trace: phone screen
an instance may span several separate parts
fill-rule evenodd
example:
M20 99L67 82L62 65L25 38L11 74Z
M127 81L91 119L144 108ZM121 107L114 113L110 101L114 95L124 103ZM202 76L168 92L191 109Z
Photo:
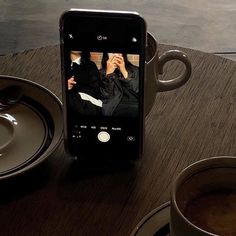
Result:
M142 150L143 136L143 99L145 48L146 31L145 24L142 18L135 14L129 13L93 12L69 11L62 16L61 25L61 47L62 63L63 97L65 116L65 132L67 147L72 155L99 159L100 158L137 159Z

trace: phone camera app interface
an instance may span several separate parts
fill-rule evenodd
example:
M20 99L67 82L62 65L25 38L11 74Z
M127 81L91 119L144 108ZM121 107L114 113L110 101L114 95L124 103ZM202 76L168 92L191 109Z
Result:
M142 102L140 90L143 81L140 64L141 60L140 48L141 34L138 30L134 30L137 24L131 23L129 28L121 26L120 20L116 19L110 20L106 19L94 20L91 24L91 19L76 19L67 23L68 28L65 29L64 54L64 66L65 64L64 84L66 93L67 129L69 144L75 153L80 152L116 153L124 151L131 156L136 156L139 149L140 139L140 133L142 117Z

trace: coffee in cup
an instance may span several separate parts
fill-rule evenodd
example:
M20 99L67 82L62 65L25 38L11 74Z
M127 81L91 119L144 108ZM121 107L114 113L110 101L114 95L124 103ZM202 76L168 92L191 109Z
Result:
M214 157L197 162L191 165L182 171L175 181L172 189L171 204L171 218L170 220L171 236L205 236L214 235L231 236L236 235L236 158L232 157Z
M218 235L236 235L236 189L231 189L224 188L212 191L204 193L189 201L184 209L183 214L190 222L204 230L210 232L214 233Z

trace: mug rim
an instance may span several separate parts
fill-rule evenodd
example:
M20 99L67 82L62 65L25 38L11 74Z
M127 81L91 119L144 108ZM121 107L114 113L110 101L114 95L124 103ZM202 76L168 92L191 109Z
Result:
M211 157L200 160L193 163L186 167L179 173L175 179L172 184L171 193L171 205L170 203L171 209L173 204L173 206L184 222L202 233L206 233L210 236L218 236L218 235L207 231L201 228L194 224L186 217L185 216L179 208L178 204L177 203L176 196L177 190L180 184L189 177L190 177L195 174L196 174L196 170L197 172L209 169L209 165L212 165L212 169L213 168L225 167L222 165L229 167L228 164L230 160L234 160L236 161L236 157L232 156L217 156L215 157ZM208 163L208 165L204 166L203 163ZM231 167L236 168L236 162L235 165ZM222 161L227 161L227 163L223 163ZM191 173L191 170L195 171ZM220 160L222 162L217 162Z

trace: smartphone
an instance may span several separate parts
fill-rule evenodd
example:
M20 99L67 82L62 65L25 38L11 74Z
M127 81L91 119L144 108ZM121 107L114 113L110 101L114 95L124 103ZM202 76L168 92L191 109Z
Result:
M64 118L64 136L66 149L70 154L79 158L100 160L104 159L131 160L136 160L141 156L143 149L144 125L144 85L145 63L146 31L146 26L145 21L137 12L111 11L85 10L78 9L72 9L62 14L60 21L61 66L62 76L62 87Z

